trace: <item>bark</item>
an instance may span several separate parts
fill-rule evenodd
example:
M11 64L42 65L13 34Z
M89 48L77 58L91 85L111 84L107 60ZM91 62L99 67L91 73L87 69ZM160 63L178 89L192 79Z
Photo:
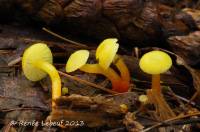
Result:
M185 60L187 64L191 65L195 65L200 64L200 33L199 31L195 31L197 32L194 32L186 36L178 36L170 37L168 40L170 44L170 45L173 49L174 52L180 56Z
M169 44L173 51L184 59L185 62L190 65L196 66L200 64L200 33L198 30L187 35L181 36L173 36L168 39ZM190 15L195 22L198 28L200 28L200 11L198 10L186 8L183 11Z
M37 0L39 1L29 0L28 1L18 0L14 1L10 0L9 1L1 0L0 3L0 17L4 19L5 18L9 18L14 16L18 19L23 19L24 17L28 20L36 20L41 24L53 25L58 27L62 27L62 30L70 34L77 35L83 35L89 38L101 40L110 37L118 37L121 41L129 43L135 46L143 46L144 43L149 46L149 42L154 43L159 42L165 40L170 36L179 35L183 35L188 34L192 30L197 30L196 24L190 15L182 11L178 11L174 8L161 4L155 0L150 1L136 0L68 0ZM165 4L173 3L173 1L164 1ZM22 14L23 18L18 14ZM191 3L190 0L186 2ZM177 4L176 2L173 4Z

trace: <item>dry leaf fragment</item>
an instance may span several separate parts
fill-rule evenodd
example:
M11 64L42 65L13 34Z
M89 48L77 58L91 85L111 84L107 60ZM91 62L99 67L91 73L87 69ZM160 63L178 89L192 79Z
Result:
M123 125L124 123L126 127L129 132L141 132L143 130L144 126L139 123L140 122L135 121L134 116L132 113L128 112L125 117L123 121Z

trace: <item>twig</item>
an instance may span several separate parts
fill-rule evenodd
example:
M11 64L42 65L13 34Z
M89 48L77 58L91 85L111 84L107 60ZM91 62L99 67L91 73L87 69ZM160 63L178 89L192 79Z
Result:
M126 128L124 127L120 127L122 128L117 128L110 130L104 132L113 132L126 131Z
M174 125L183 125L195 123L199 123L200 122L200 118L190 118L192 119L187 119L175 121L169 122L168 123L164 123L158 127L166 127ZM145 126L151 126L155 124L156 123L150 123Z
M175 94L176 93L171 94L173 93L169 93L167 94L172 95L177 98L181 100L182 101L186 102L187 104L186 105L190 104L191 105L199 109L200 109L200 106L198 105L194 102L185 98Z
M88 85L102 90L107 92L111 94L116 94L118 93L107 88L105 88L101 86L95 84L87 81L74 76L64 73L60 71L59 70L59 74L69 78L77 81Z
M132 56L135 56L138 60L139 58L139 48L138 47L134 47L132 52Z
M165 82L161 82L161 85L177 85L183 87L189 87L187 85L179 83L175 83ZM141 83L145 83L150 85L152 83L149 81L139 80L134 78L132 79L134 82Z
M158 127L165 127L175 125L182 125L195 123L199 123L200 122L200 118L190 118L192 119L188 119L173 121L171 121L167 123L164 123ZM138 116L138 117L143 118L149 120L148 122L150 122L142 125L146 126L152 126L156 124L154 123L158 123L158 120L157 120L147 117L139 115Z
M179 119L188 118L186 117L196 116L200 115L200 112L197 112L192 114L182 115L178 116L164 121L156 124L150 127L143 130L143 132L146 132L158 127L163 125L164 124L168 123L172 121L174 121Z
M0 109L1 112L7 112L21 110L33 110L44 111L48 111L50 110L39 108L34 107L36 108L33 107L28 107L30 108L27 107L25 108L20 108L6 109Z
M43 27L42 30L60 39L73 44L77 46L87 48L88 46L84 44L79 43L66 38L60 35L53 32L48 29Z
M184 120L169 122L170 123L165 123L160 126L165 126L178 125L183 125L195 123L199 123L200 122L200 118L194 118L190 119Z
M20 62L22 58L20 57L19 57L15 58L15 59L10 61L8 64L9 68L10 67Z
M196 91L189 101L188 103L189 105L192 101L193 102L194 99L199 95L199 91Z

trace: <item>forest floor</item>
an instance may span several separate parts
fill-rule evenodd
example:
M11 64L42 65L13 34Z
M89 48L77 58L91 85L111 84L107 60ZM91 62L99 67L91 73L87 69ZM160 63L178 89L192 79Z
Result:
M136 132L158 131L162 132L169 131L183 132L188 131L200 131L200 102L198 98L198 91L200 88L200 72L198 68L194 68L186 64L184 59L172 52L167 51L163 49L150 47L148 48L134 48L129 52L120 47L119 53L125 61L130 72L131 80L131 84L128 92L122 93L116 93L111 90L111 84L108 79L100 75L93 74L89 74L79 71L68 74L64 71L67 60L72 53L80 49L88 49L91 53L90 62L94 62L95 50L98 44L88 44L92 46L84 46L79 43L61 39L41 29L36 29L29 27L25 27L21 25L12 24L10 25L0 25L0 118L1 130L6 132L47 131L88 131L121 132L125 131ZM21 58L25 49L31 45L39 42L46 43L52 51L54 59L54 65L59 71L62 82L62 88L68 88L68 93L63 94L63 96L56 100L56 109L52 112L51 105L51 82L49 77L37 82L30 82L23 74L21 63ZM173 65L169 71L161 75L161 80L162 92L165 99L175 115L167 119L160 118L166 114L163 110L159 111L159 107L150 103L144 104L139 101L140 95L146 95L146 90L151 88L151 76L143 73L139 67L139 60L144 53L154 50L161 50L166 52L172 57Z

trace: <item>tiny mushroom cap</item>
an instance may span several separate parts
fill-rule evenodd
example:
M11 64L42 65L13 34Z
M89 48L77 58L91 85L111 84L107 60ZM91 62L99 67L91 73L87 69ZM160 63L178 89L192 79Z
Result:
M167 53L160 51L152 51L150 52L149 52L143 55L141 59L140 60L139 65L142 70L146 73L154 75L156 74L160 74L165 72L172 66L172 62L171 58Z
M126 113L128 110L128 106L125 104L120 104L120 108L123 113Z
M62 95L65 95L69 93L69 89L67 87L63 87L62 90Z
M148 101L148 96L146 95L140 95L139 97L139 101L144 104L146 104Z
M72 54L71 55L68 60L66 66L66 72L72 72L78 69L84 65L85 65L89 57L89 51L87 50L79 50L77 51Z
M22 68L25 75L29 80L34 81L38 81L42 79L47 76L47 73L41 70L35 66L35 63L39 61L44 61L49 63L52 64L53 62L52 54L50 50L46 44L40 43L38 43L31 46L27 49L25 51L22 58Z
M113 61L116 54L118 50L119 46L120 45L116 42L119 41L115 38L108 38L110 39L106 39L102 42L101 43L98 47L96 51L96 58L99 62L99 64L103 69L107 69Z

